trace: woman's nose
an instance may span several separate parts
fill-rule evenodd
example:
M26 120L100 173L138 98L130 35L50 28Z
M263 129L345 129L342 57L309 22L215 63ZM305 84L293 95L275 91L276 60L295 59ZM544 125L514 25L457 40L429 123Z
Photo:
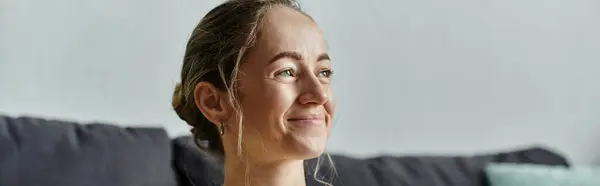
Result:
M308 79L307 77L303 84L301 90L303 90L301 94L300 95L299 100L301 104L311 104L322 105L326 103L328 99L327 91L326 88L322 82L315 76L309 78Z

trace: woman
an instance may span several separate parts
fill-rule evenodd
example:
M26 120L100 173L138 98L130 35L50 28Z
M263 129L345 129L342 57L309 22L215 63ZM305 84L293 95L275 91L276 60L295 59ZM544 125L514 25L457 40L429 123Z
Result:
M324 35L312 18L300 10L296 2L292 0L239 0L225 2L209 12L195 28L187 45L181 76L181 83L176 87L173 100L173 106L179 116L193 127L192 132L197 140L208 141L208 149L224 157L224 186L246 185L277 186L306 186L304 174L303 160L319 157L323 152L330 132L334 109L330 80L332 72Z

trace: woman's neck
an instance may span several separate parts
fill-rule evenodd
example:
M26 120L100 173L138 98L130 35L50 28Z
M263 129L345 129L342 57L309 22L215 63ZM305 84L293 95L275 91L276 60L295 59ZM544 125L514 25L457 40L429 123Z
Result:
M224 186L302 186L306 186L303 162L302 160L284 160L275 162L263 163L254 163L248 160L240 161L240 157L235 157L227 158L225 161L225 175Z

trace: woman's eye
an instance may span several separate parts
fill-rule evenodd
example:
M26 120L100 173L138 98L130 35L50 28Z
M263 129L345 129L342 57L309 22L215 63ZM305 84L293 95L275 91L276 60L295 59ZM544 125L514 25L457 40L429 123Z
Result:
M282 71L276 74L276 76L287 77L293 77L294 75L294 73L292 69L288 69L283 71Z
M333 70L329 69L325 70L323 70L319 72L319 75L323 76L321 77L326 77L328 78L332 76L333 74Z

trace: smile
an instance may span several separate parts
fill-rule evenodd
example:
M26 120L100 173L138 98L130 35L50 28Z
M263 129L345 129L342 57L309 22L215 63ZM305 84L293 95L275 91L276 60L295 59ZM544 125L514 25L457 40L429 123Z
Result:
M307 124L320 125L325 124L325 116L322 114L309 114L311 115L306 115L298 117L293 117L289 119L287 119L288 122L294 124Z

